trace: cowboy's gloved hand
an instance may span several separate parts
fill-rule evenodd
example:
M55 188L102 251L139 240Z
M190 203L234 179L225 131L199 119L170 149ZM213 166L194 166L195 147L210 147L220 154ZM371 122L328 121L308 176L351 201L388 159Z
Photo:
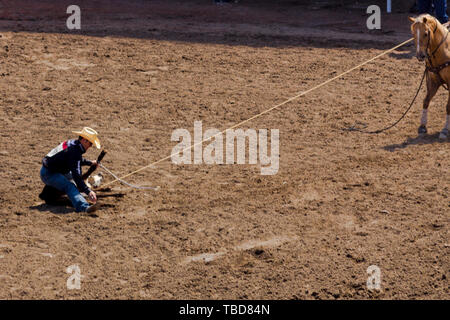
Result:
M91 191L89 194L89 199L94 203L96 203L97 199L96 195L94 191Z

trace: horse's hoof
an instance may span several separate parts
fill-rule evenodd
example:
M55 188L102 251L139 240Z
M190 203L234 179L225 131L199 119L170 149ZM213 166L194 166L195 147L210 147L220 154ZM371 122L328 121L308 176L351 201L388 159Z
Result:
M447 139L449 130L448 129L444 129L440 132L439 139L443 140Z
M424 126L420 126L418 129L418 133L419 135L423 135L427 133L427 128Z

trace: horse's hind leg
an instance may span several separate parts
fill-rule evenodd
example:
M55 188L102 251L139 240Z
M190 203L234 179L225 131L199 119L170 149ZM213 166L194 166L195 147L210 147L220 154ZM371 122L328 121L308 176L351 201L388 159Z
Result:
M428 117L428 107L432 99L435 95L440 85L439 81L436 76L432 75L429 72L427 75L427 93L425 98L423 102L423 108L422 112L421 123L418 129L418 135L422 135L427 133L427 127L426 129Z
M445 125L441 132L439 136L440 139L447 139L449 133L450 127L450 91L449 94L449 99L447 104L446 111L447 115L446 116L446 120Z

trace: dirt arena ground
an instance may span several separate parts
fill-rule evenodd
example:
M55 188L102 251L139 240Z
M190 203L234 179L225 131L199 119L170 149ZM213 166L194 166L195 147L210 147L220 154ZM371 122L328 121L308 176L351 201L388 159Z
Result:
M225 129L320 83L410 38L407 13L382 14L382 31L367 31L365 9L359 7L336 8L325 5L275 4L253 1L217 6L208 1L103 1L77 1L82 11L82 29L71 31L65 28L67 1L0 1L0 113L2 125L0 137L0 299L449 299L449 268L450 156L449 141L439 141L438 135L444 124L447 93L441 88L431 105L427 137L417 138L424 89L406 119L385 134L368 135L342 130L359 122L374 130L388 125L399 118L415 94L424 66L415 59L409 44L305 96L245 124L242 128L280 129L280 168L276 175L262 176L258 165L174 165L170 159L127 178L136 185L161 185L160 191L139 191L114 182L111 192L124 196L99 198L104 207L93 216L77 214L70 207L46 206L38 197L43 185L39 176L41 158L61 141L74 137L70 132L89 125L98 131L107 154L103 165L122 176L169 155L176 143L171 141L172 131L181 127L193 132L194 120L203 121L203 128ZM377 265L381 273L381 291L369 291L366 286L368 266ZM80 290L67 290L67 268L78 264L82 277ZM95 160L99 151L89 150L85 157Z

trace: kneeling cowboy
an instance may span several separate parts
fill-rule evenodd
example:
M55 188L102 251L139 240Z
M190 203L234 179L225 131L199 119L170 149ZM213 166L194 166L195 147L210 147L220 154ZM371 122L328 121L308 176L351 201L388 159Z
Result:
M44 191L40 194L40 198L46 201L54 199L55 195L51 193L53 189L59 196L65 193L69 198L77 212L94 212L98 207L97 198L95 192L91 190L82 179L81 166L85 166L98 165L96 161L90 161L82 158L82 156L93 144L100 150L100 142L97 136L97 131L85 126L81 132L72 131L80 137L78 139L68 140L62 143L48 153L43 159L42 163L43 165L40 171L41 180L45 183ZM90 205L80 193L84 192L95 205ZM71 178L75 182L76 186L71 182Z

